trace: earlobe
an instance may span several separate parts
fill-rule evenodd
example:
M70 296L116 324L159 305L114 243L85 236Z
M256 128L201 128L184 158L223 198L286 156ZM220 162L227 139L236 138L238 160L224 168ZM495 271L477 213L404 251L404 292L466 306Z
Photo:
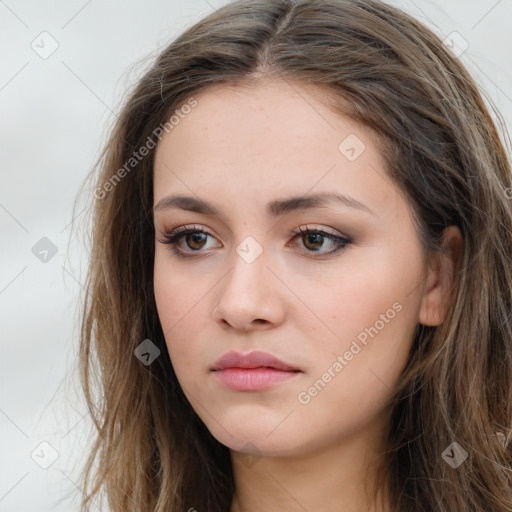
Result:
M424 291L419 313L419 323L428 326L436 326L442 323L446 316L452 294L456 286L456 278L460 265L462 254L462 236L458 227L454 226L450 226L445 229L443 237L443 242L444 252L435 253L429 263L425 284Z

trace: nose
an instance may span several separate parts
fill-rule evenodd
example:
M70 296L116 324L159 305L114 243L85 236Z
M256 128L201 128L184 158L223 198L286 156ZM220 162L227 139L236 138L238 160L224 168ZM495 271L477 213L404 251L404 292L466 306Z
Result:
M237 253L234 254L233 265L217 289L220 296L217 304L213 311L214 320L224 329L234 329L245 332L256 329L264 330L276 327L284 321L286 310L284 299L285 287L274 271L268 265L268 260L263 252L254 261L248 262Z

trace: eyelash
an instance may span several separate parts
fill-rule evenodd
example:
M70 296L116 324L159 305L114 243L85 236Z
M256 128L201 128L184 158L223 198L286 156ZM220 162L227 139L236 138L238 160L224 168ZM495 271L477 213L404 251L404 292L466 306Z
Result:
M201 250L184 251L177 247L177 243L184 237L189 234L198 233L203 233L210 236L214 236L207 231L195 226L182 226L169 233L165 233L162 238L158 240L162 244L171 246L173 253L180 257L194 257L194 255L186 255L192 253L201 254ZM306 229L299 228L289 234L294 237L293 239L301 235L318 234L335 242L339 246L328 252L319 252L306 249L302 249L302 252L312 256L314 258L319 258L323 256L330 255L343 249L351 243L350 239L332 234L320 229L309 229L306 225Z

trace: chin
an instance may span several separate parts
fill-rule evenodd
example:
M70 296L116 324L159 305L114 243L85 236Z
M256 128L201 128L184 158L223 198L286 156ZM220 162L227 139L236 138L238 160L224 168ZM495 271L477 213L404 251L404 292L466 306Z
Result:
M290 424L288 429L283 428L278 421L263 421L245 420L243 421L237 421L227 422L226 425L231 425L226 432L219 424L208 425L210 433L222 444L234 451L249 454L256 456L275 456L296 455L302 452L309 443L306 440L297 438L296 434L301 431L300 427ZM232 425L236 424L236 428Z

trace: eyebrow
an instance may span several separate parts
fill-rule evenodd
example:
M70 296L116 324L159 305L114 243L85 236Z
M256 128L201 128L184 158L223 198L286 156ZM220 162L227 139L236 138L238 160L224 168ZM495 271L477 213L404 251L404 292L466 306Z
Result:
M282 199L273 200L267 204L266 212L270 216L281 216L291 212L300 211L327 206L328 204L337 203L375 215L375 214L368 206L356 199L343 194L332 192L325 192L304 196L294 196ZM220 216L220 211L210 203L192 196L178 195L173 195L162 198L154 208L155 212L171 208L178 208L189 211L210 215L215 215Z

